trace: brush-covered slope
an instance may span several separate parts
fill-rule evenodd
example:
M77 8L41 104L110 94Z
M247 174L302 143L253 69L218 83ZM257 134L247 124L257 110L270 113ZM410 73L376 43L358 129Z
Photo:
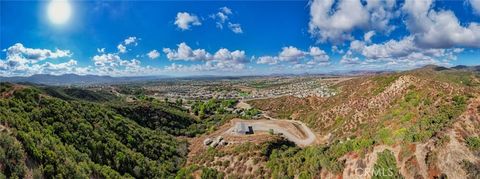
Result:
M354 134L358 134L366 130L358 130L368 123L368 128L373 128L372 124L380 123L384 121L390 121L394 123L402 123L403 126L434 118L451 120L465 111L467 104L480 94L480 74L476 71L448 69L439 71L439 67L429 66L423 68L406 72L361 77L339 83L335 87L340 93L330 98L305 98L285 97L270 99L255 100L250 102L254 106L278 116L304 121L319 132L336 134L339 138Z
M58 178L166 178L175 176L177 170L182 167L186 159L187 145L186 140L177 139L175 131L182 131L187 134L189 125L196 123L195 119L184 112L166 104L155 104L164 111L158 112L158 116L142 116L142 111L130 110L130 106L136 106L136 104L126 104L116 100L105 103L89 102L92 101L103 101L111 99L103 94L89 91L54 88L47 88L6 83L0 83L0 177L13 178L35 177ZM164 118L175 122L162 121L169 124L159 130L146 123L138 123L134 121L149 121L150 118ZM78 99L86 96L87 100Z
M322 176L328 178L339 176L346 178L369 178L375 174L374 169L378 171L389 167L398 170L398 175L407 178L432 178L446 176L450 178L476 178L480 177L480 99L480 75L477 70L470 68L446 68L434 66L428 66L419 69L403 72L360 77L339 83L334 87L339 91L338 95L328 98L303 98L285 97L273 99L256 100L251 102L253 106L270 112L274 115L307 122L320 136L324 136L329 139L322 145L309 147L293 154L293 158L303 158L307 161L312 160L311 148L327 147L315 153L326 153L333 154L317 158L318 161L329 161L309 164L318 170L303 170L289 168L298 164L291 160L285 152L290 151L278 150L287 156L277 159L276 167L286 167L287 171L277 170L272 171L274 175L285 176L299 176L295 174L305 172L310 176ZM364 172L360 176L359 171Z

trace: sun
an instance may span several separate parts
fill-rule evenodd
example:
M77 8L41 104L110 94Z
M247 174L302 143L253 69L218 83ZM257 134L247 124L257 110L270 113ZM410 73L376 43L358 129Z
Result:
M57 25L65 24L69 19L71 15L72 11L70 3L69 4L68 0L53 0L49 3L48 8L48 16L50 21L54 24L59 24Z

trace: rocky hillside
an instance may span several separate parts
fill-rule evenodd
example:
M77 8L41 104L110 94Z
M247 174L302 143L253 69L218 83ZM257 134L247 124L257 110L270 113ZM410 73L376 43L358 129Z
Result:
M306 176L322 176L328 178L339 176L346 178L373 178L381 176L374 171L386 171L405 178L433 178L440 177L480 178L480 74L475 68L447 68L432 66L426 67L410 71L360 77L339 83L335 87L339 94L329 98L302 98L286 97L250 101L253 106L269 112L271 115L303 121L310 125L319 135L328 138L324 144L308 147L294 152L282 149L277 150L280 154L274 161L271 156L266 156L267 163L271 164L270 170L272 176L288 176L293 177L304 172ZM320 150L317 155L308 154L311 150ZM302 167L293 167L301 164L308 165L306 169ZM320 162L305 163L314 158ZM300 158L297 163L290 158ZM286 170L279 170L282 166Z

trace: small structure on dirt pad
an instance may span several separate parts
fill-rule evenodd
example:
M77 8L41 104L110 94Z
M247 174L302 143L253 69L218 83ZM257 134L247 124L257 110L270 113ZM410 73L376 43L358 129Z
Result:
M255 133L253 131L253 127L245 124L246 123L239 122L237 124L236 122L235 128L233 130L234 133L240 134L242 135L251 134Z
M208 145L212 143L214 141L210 138L206 138L203 142L204 145Z

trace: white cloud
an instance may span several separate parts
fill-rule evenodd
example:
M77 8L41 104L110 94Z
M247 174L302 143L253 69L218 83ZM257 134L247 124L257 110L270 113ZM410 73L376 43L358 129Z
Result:
M160 55L160 54L157 50L154 50L150 51L148 54L147 52L147 56L151 59L155 59L159 57Z
M177 44L178 48L177 50L168 48L164 48L163 51L166 55L169 60L175 60L194 61L199 61L206 60L210 58L212 56L203 49L198 49L192 50L192 48L188 46L185 42L181 42L183 43Z
M133 37L129 37L126 39L121 43L117 45L118 53L126 53L127 51L127 46L131 44L134 44L132 45L137 46L140 39L141 38ZM100 53L105 53L105 48L98 49L97 47L97 52Z
M191 26L197 26L201 25L201 23L199 19L196 15L192 14L190 14L187 12L178 12L174 24L178 26L178 28L183 29L181 30L186 30L190 29Z
M326 52L317 47L310 47L309 51L309 55L314 59L308 62L308 63L313 64L327 62L329 61L329 57Z
M448 62L456 59L456 55L464 50L463 49L455 48L449 49L423 48L416 45L413 36L407 36L400 40L392 40L379 44L367 45L365 42L356 40L350 43L350 47L346 54L342 58L340 62L342 64L370 64L374 63L393 64L401 66L408 66L413 67L432 63L437 64L448 65ZM355 55L360 55L364 57L366 61L362 61Z
M382 32L389 33L396 28L394 26L390 24L390 20L398 16L399 16L399 12L395 10L394 9L396 5L396 0L367 0L366 3L367 1L366 7L370 14L370 22L369 20L370 29L374 29Z
M435 11L432 6L432 0L423 0L421 1L407 0L402 8L404 10L408 17L406 25L412 35L414 35L415 39L419 46L426 48L438 48L467 47L472 47L476 48L480 47L480 24L473 22L468 23L468 25L462 26L453 12L448 10Z
M361 63L360 59L357 57L353 57L345 55L343 56L342 57L339 63L341 64L350 65L357 64Z
M374 44L367 46L364 42L358 41L352 41L350 45L350 50L360 53L364 56L369 59L390 58L396 58L409 55L411 52L422 51L414 45L413 37L409 36L399 41L395 40L390 40L382 44Z
M122 66L125 66L131 68L136 68L140 67L141 62L139 60L133 59L129 61L127 60L121 60L119 64Z
M368 43L371 43L371 38L375 35L375 31L370 31L364 34L364 41Z
M3 51L7 53L6 59L0 59L0 76L29 76L35 74L53 74L58 75L70 73L81 74L88 74L105 75L120 76L143 75L149 75L161 72L161 70L157 68L153 68L149 66L141 66L141 62L137 59L127 60L122 60L119 53L106 53L104 48L97 49L98 54L92 57L92 61L95 66L88 66L84 67L78 66L78 62L74 58L64 62L54 63L51 59L70 57L72 54L67 50L60 50L58 49L54 51L45 49L39 49L27 48L20 44L16 44Z
M110 66L112 66L111 64L115 64L120 61L121 61L121 58L116 54L106 53L108 54L95 55L92 59L94 62L95 66L104 66L108 64L110 64Z
M97 48L97 52L100 53L105 53L105 48Z
M395 0L388 0L384 1L380 0L367 0L366 6L361 4L360 0L340 0L337 2L334 0L313 0L310 5L310 13L309 32L323 42L328 41L339 43L344 41L353 39L351 32L356 29L373 29L388 33L395 28L389 24L391 19L396 16L394 9L395 5Z
M0 71L6 71L7 70L9 66L8 66L7 62L1 59L0 60Z
M131 44L133 43L136 47L138 44L138 40L140 40L136 37L128 37L128 38L124 40L124 44L127 45Z
M32 67L39 70L35 73L51 74L55 74L59 75L60 74L72 73L76 72L77 65L77 61L72 59L67 62L55 64L48 62L45 63L41 65L36 66Z
M223 12L218 12L215 14L210 15L210 18L215 19L213 20L217 19L216 23L216 27L220 29L223 29L223 26L225 22L229 19L229 16Z
M345 53L343 49L340 49L337 45L336 47L335 45L331 47L331 51L335 53L341 54Z
M246 63L248 62L245 55L245 51L236 50L232 52L225 48L221 48L214 54L213 59L214 60L220 63L224 63L225 62L239 64Z
M120 54L121 53L125 53L126 51L126 47L124 45L120 44L117 46L117 48Z
M220 11L215 14L210 15L209 17L215 20L217 20L216 23L216 27L220 29L223 29L224 24L227 23L230 30L236 34L240 34L243 33L243 28L242 30L241 24L237 23L231 23L233 22L229 21L230 17L228 16L232 14L232 10L230 8L226 7L219 8L219 10Z
M222 71L235 71L240 70L245 68L245 64L249 62L245 54L245 51L239 50L230 51L229 49L223 48L220 49L212 55L212 54L203 49L196 49L194 50L185 43L183 42L178 45L178 49L163 48L163 51L166 55L169 60L196 61L203 61L203 64L183 65L178 65L172 62L172 65L165 67L166 70L179 71L213 71L217 70Z
M166 69L164 70L171 71L180 71L185 68L185 66L181 64L172 63L171 65L163 67Z
M33 63L50 58L52 59L64 57L69 57L73 54L68 50L63 50L57 49L53 51L46 49L40 49L28 48L24 47L22 43L17 43L12 46L7 49L6 48L7 55L7 59L21 58L27 60L31 61Z
M229 19L229 15L232 14L232 10L230 8L226 7L221 7L223 8L219 8L219 12L218 12L209 16L213 19L218 19L218 21L216 23L217 28L223 29L223 24Z
M92 57L92 61L93 61L95 66L89 68L89 73L99 74L102 75L121 76L144 75L151 75L151 73L158 73L160 70L157 68L153 68L149 66L141 66L141 62L137 59L125 60L121 58L119 53L102 53Z
M354 28L365 27L368 25L369 15L367 10L362 5L359 0L343 0L339 1L336 8L333 7L334 3L334 0L314 0L310 5L310 13L309 32L313 35L317 36L322 41L327 41L340 42L344 40L349 40L353 38L350 33Z
M297 47L290 46L288 47L283 47L281 52L279 54L279 58L281 61L285 61L294 62L296 63L306 55L306 52L303 51L296 48Z
M221 22L223 24L227 19L228 21L228 16L221 12L219 12L214 16L220 20L220 24Z
M0 60L0 74L3 76L26 76L43 72L43 68L45 68L58 65L50 62L46 62L42 64L38 64L42 61L50 59L55 59L60 58L71 57L72 53L68 50L63 50L57 49L54 51L47 49L40 49L30 48L24 47L22 43L17 43L3 51L6 52L6 60Z
M315 67L319 65L325 65L330 64L330 58L326 52L317 47L310 47L308 51L304 51L292 46L284 47L280 51L277 56L262 56L256 59L256 63L259 64L277 65L281 65L280 62L288 62L294 65L292 67L301 68L311 68Z
M469 0L469 2L472 7L474 11L477 15L480 15L480 0Z
M229 22L229 27L232 31L233 32L237 34L239 34L243 33L243 31L240 24L236 23L238 24L234 24Z
M278 63L279 61L278 57L276 56L261 56L263 57L259 57L257 60L257 64L266 64L273 65Z
M226 7L222 7L221 9L220 7L221 12L223 12L225 14L232 14L232 10L230 8Z

